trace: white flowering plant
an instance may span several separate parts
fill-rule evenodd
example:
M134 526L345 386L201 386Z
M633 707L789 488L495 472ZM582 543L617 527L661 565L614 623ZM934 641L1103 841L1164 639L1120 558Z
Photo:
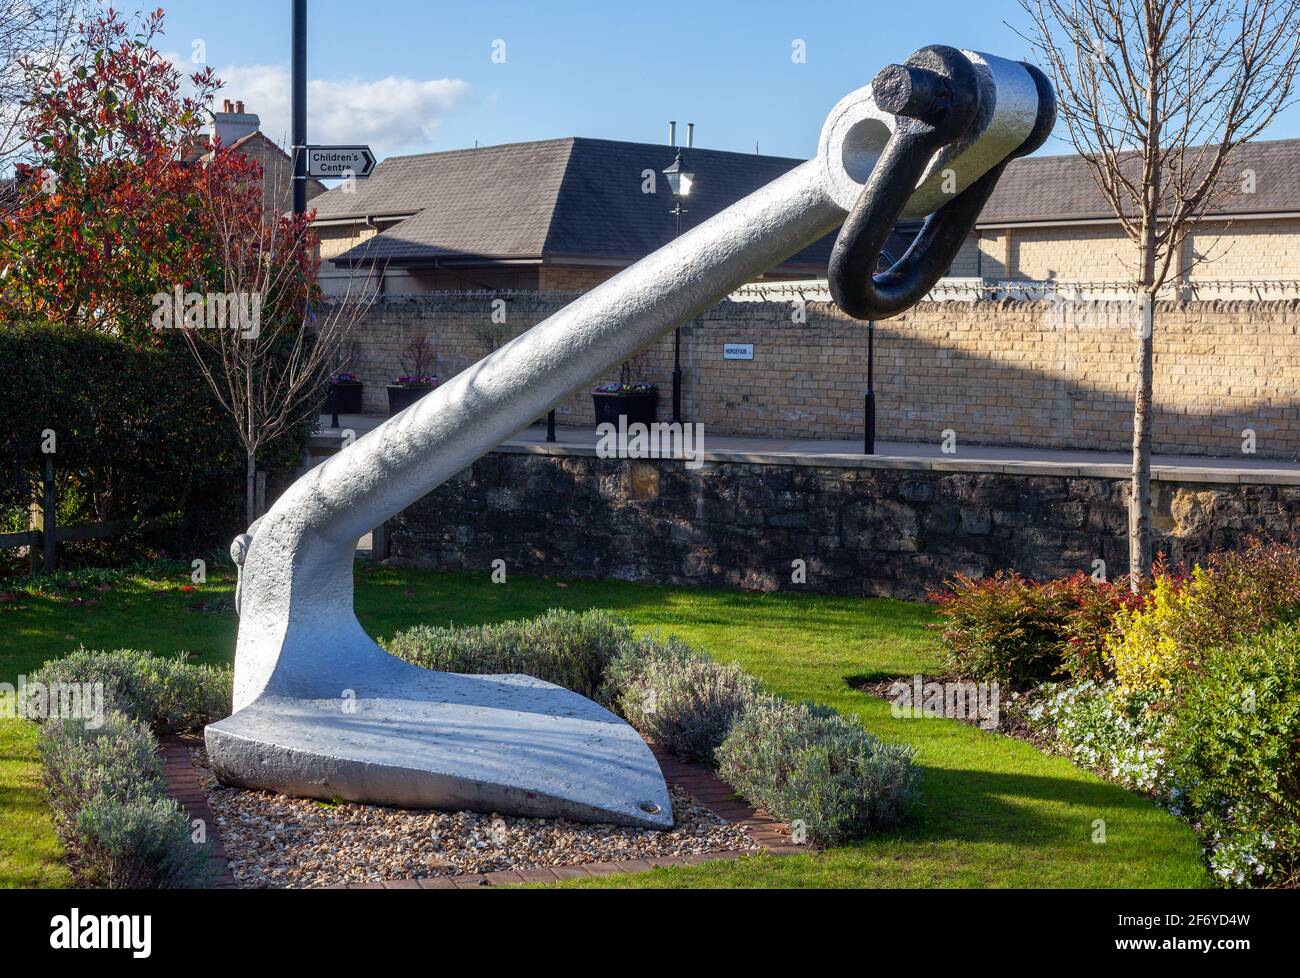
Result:
M1174 814L1181 814L1181 792L1173 782L1163 745L1170 720L1156 694L1122 695L1113 682L1086 681L1072 685L1050 684L1040 688L1036 703L1026 711L1030 725L1054 737L1063 751L1078 764L1128 788L1154 796L1169 805Z

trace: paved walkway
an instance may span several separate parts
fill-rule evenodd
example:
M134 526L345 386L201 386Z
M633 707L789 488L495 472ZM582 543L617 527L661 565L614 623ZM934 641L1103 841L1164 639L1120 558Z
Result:
M1126 453L960 445L953 454L945 454L939 445L878 441L875 455L866 456L861 441L789 439L710 435L706 425L703 440L705 461L873 468L895 468L958 472L1013 472L1027 475L1126 478L1130 473L1130 458ZM1260 459L1244 455L1239 458L1155 455L1152 466L1153 479L1169 481L1300 485L1300 462ZM594 455L597 439L594 427L558 427L555 443L545 441L545 426L530 426L500 445L500 451ZM328 450L348 428L360 437L386 420L380 416L341 415L339 429L330 429L330 416L322 416L320 432L313 441L313 448Z

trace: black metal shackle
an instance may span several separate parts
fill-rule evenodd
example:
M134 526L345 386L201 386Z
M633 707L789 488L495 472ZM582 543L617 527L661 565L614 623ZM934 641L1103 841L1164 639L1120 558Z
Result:
M886 66L872 82L873 97L881 110L896 116L894 131L864 185L835 242L828 269L829 288L834 302L854 319L873 320L896 316L920 301L945 274L973 226L1009 160L1034 152L1047 139L1055 120L1055 96L1049 80L1038 69L1022 62L1035 83L1039 107L1034 127L1019 147L927 218L904 255L881 272L876 272L885 245L936 151L968 134L980 119L980 83L972 62L956 48L934 44L915 53L902 64Z

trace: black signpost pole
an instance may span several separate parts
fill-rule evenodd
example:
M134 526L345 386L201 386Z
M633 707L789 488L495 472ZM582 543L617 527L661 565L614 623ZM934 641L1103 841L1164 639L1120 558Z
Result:
M307 84L306 71L307 47L306 33L307 13L307 0L293 0L292 9L292 143L294 170L293 183L293 211L295 216L301 216L306 210L307 168L307 122L306 99Z

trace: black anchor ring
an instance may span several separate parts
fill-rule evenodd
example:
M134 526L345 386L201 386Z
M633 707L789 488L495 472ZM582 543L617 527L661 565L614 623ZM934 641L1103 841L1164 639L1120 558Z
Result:
M972 63L956 48L937 45L920 50L901 65L886 66L871 84L878 107L896 116L895 128L835 241L828 269L829 290L836 304L849 315L866 321L896 316L921 300L945 274L979 216L1008 161L1035 151L1045 141L1055 121L1055 94L1040 70L1022 63L1034 81L1038 97L1038 113L1033 130L1016 150L928 217L904 255L880 273L874 273L886 243L935 152L969 132L980 116L979 83Z

